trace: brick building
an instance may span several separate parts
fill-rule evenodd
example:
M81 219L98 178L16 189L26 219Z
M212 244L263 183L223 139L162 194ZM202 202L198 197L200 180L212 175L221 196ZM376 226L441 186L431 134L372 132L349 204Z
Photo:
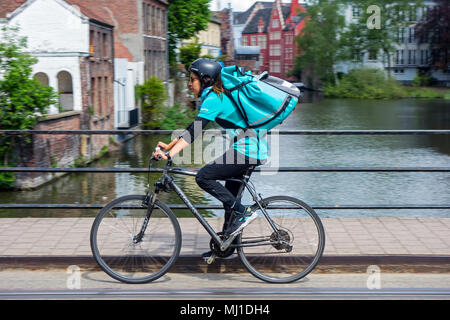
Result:
M83 6L72 6L70 2L61 0L31 0L25 1L3 0L0 9L0 17L11 26L20 26L19 35L28 37L27 51L39 60L33 67L33 76L44 84L53 87L59 95L59 106L51 106L47 117L38 123L35 129L42 130L73 130L80 129L103 130L114 129L114 103L113 98L114 63L113 26L101 20L99 16ZM96 157L104 147L110 147L111 143L109 137L105 135L82 136L74 135L34 135L31 143L21 147L16 151L21 161L20 165L33 167L66 166L72 165L76 159L84 159L88 161ZM22 188L36 187L54 177L53 175L27 175L23 174L18 176L17 187Z
M286 74L294 66L295 50L294 37L298 35L304 26L304 22L302 18L297 16L298 11L305 12L305 8L297 2L299 0L292 0L290 4L282 4L280 0L275 0L270 7L266 4L266 6L262 8L256 6L250 14L249 18L242 32L242 46L260 46L260 71L267 70L273 75L282 78L287 79Z
M232 20L232 16L233 16L231 7L213 13L215 17L221 24L220 29L221 54L226 56L224 63L228 65L233 64L234 60L234 50L233 35Z
M301 31L304 26L304 19L298 16L298 12L305 12L305 5L299 4L298 0L292 0L290 4L284 4L279 0L272 2L267 2L257 1L250 8L244 12L235 12L233 16L233 27L234 37L239 41L235 45L236 51L239 55L242 62L246 53L249 52L247 56L250 69L257 68L256 72L261 72L268 69L272 75L289 80L295 80L286 76L286 73L293 68L296 52L294 39ZM260 52L258 61L255 62L254 56L255 46Z
M83 0L68 0L72 5L88 8L90 12L102 18L105 22L114 26L114 47L115 65L114 98L116 119L115 120L115 128L129 128L138 124L138 106L135 102L135 86L141 84L152 76L156 76L160 79L167 82L169 77L168 68L167 33L167 22L168 4L167 0L111 0L105 1Z

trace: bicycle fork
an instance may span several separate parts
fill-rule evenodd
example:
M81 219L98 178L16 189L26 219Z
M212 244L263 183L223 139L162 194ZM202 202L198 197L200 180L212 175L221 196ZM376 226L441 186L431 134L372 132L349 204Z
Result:
M148 206L147 212L142 226L140 231L137 235L133 237L133 243L136 244L142 241L145 232L153 210L155 201L156 201L156 193L152 192L150 193L152 194L146 196L144 200L143 201L143 206Z

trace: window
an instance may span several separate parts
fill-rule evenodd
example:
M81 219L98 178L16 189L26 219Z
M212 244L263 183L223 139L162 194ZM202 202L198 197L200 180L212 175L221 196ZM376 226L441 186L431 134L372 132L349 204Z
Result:
M279 40L281 39L281 35L279 31L275 32L272 32L269 34L270 40Z
M288 34L285 36L285 40L286 44L290 44L289 45L293 44L293 36L292 34Z
M417 10L415 6L411 6L409 10L409 21L416 21L417 19Z
M354 49L353 54L353 61L357 62L361 62L362 60L363 53L362 53L360 49Z
M278 28L279 26L279 20L275 19L274 19L272 23L272 27L274 28Z
M101 51L103 48L103 43L102 45L103 38L101 36L101 32L97 32L97 38L96 36L97 43L97 47L96 58L99 58L103 56L103 53Z
M352 6L352 17L355 18L359 17L361 12L361 9L355 6Z
M37 72L33 77L39 81L42 85L49 86L49 80L48 75L42 72Z
M409 38L408 42L411 43L413 43L415 41L414 34L415 30L414 32L414 28L409 28Z
M109 51L110 53L109 47L109 43L108 38L109 38L107 33L104 33L102 34L103 38L103 58L108 59L110 56Z
M257 45L256 42L256 36L251 36L251 46L256 46Z
M285 59L288 60L292 60L293 58L293 48L286 48L285 51Z
M103 81L103 77L98 77L97 80L98 103L98 113L100 116L104 114L104 92Z
M403 74L404 73L404 69L394 69L394 73L397 74Z
M279 73L280 71L280 61L278 60L273 60L271 61L270 62L270 72Z
M425 65L428 64L428 50L420 50L420 63L421 65Z
M248 37L244 36L242 38L242 44L243 46L247 46L247 38Z
M416 62L416 50L408 50L408 64L415 64Z
M96 79L97 78L93 77L91 79L91 89L90 91L91 95L92 111L95 113L99 112L98 111L97 90L97 86Z
M264 25L258 25L258 33L262 33L264 30Z
M396 53L396 64L404 64L404 59L403 54L404 56L404 50L397 50Z
M397 31L397 42L399 43L403 43L404 41L404 28L399 28Z
M261 49L266 49L266 36L264 35L259 35L258 38L258 45L259 45Z
M270 46L270 55L273 56L280 56L281 54L280 46L279 44L275 44Z
M371 49L367 52L369 53L368 60L373 60L371 61L377 60L377 51L372 49Z
M73 87L72 76L69 72L65 71L60 71L57 75L59 98L59 100L60 106L66 111L73 110Z

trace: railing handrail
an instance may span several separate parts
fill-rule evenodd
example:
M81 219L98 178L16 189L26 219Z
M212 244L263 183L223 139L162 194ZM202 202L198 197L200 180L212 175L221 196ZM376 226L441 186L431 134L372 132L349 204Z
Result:
M450 167L261 167L255 168L254 172L450 172ZM43 172L56 173L60 172L75 173L138 173L159 172L163 172L162 168L90 168L67 168L31 167L0 167L0 172ZM169 172L184 175L190 175L198 169L194 168L182 168L185 169L190 170L190 172L170 169Z
M256 168L254 172L450 172L450 167L365 167L264 167ZM276 133L282 135L450 135L450 130L280 130L274 129L268 133ZM171 134L174 130L0 130L0 135L11 135L52 134L72 134L76 135L93 134L116 134L120 135L127 134L142 135L151 134L161 134L159 135ZM56 168L34 167L0 167L0 171L9 172L81 172L104 173L135 173L162 172L163 168ZM419 204L375 205L359 204L361 205L313 205L312 208L321 210L334 209L346 210L355 209L450 209L450 204L439 204L435 205ZM0 204L0 209L98 209L103 207L103 204ZM223 206L213 205L196 205L196 209L223 209ZM177 210L182 209L187 209L187 206L183 205L169 204L169 208ZM172 173L193 175L194 171L189 172L173 170ZM226 134L226 130L203 130L203 132L211 132Z
M450 130L283 130L273 129L267 134L276 133L282 135L442 135L450 134ZM134 134L138 135L143 134L161 134L159 135L171 134L174 130L0 130L0 134L13 135L47 134L72 134L76 135L89 134ZM203 130L203 132L215 132L225 134L227 130L212 129L207 130Z

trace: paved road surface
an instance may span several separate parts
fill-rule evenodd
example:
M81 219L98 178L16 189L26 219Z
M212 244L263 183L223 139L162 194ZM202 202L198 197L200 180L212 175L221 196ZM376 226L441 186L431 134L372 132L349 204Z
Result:
M246 273L169 273L152 283L139 285L124 284L116 281L101 271L95 271L79 269L74 267L66 269L29 270L21 269L12 269L0 271L0 299L62 299L66 298L75 299L94 298L99 299L126 298L137 299L228 299L411 299L450 299L450 273L367 273L312 273L305 278L292 284L280 285L267 284Z

